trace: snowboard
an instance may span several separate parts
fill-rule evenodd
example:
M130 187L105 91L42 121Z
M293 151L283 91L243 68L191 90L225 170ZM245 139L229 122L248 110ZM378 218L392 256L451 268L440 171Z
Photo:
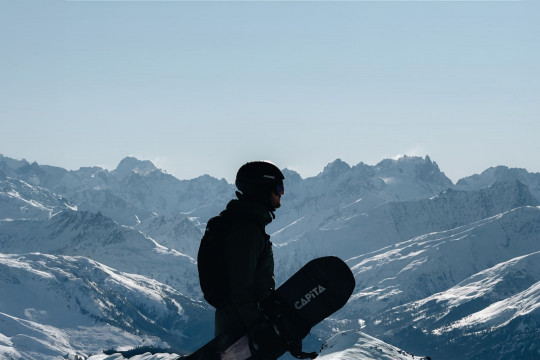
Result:
M273 292L270 296L260 303L260 307L265 317L265 326L261 326L262 331L261 338L268 343L272 337L288 344L299 342L310 332L311 328L344 306L350 297L355 287L355 279L350 269L346 263L334 255L313 259L305 265ZM227 334L213 339L194 353L180 358L186 360L243 360L250 359L253 355L247 334ZM274 349L273 357L277 358L289 349ZM262 345L261 354L268 350Z

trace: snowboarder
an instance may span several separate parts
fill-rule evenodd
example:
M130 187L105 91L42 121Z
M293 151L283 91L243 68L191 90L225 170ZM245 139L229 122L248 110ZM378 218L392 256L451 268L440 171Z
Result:
M257 347L259 328L263 322L263 316L258 304L272 293L275 287L274 272L274 260L270 237L264 229L275 217L274 213L281 205L281 197L284 193L284 175L273 163L263 161L245 163L237 172L235 184L238 190L236 194L237 198L230 201L220 216L222 224L219 229L222 245L220 257L222 282L215 314L215 337L227 334L238 334L249 333L250 345ZM212 231L210 219L206 232ZM199 249L199 260L204 255ZM270 355L267 359L275 358ZM201 280L201 287L205 290Z

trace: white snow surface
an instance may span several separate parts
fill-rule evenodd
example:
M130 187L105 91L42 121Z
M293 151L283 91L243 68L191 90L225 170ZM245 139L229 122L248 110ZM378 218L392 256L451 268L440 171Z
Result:
M163 346L164 342L156 336L144 335L139 329L158 329L166 324L172 325L172 332L181 341L189 327L190 317L203 313L204 306L187 298L171 287L140 275L123 273L87 258L32 253L24 255L12 255L0 254L0 326L2 353L15 354L13 358L38 359L55 359L66 354L87 355L111 348L128 348L143 344Z
M416 356L368 335L360 331L346 331L338 333L333 336L323 345L323 349L317 359L324 360L405 360L421 360L426 358L423 356Z
M0 252L21 254L38 251L42 253L85 256L125 272L136 273L152 278L175 287L182 292L196 298L201 297L198 284L197 269L193 258L172 248L163 246L153 239L140 231L118 224L103 215L86 212L66 210L44 221L26 220L4 221L0 223Z
M324 345L317 359L326 360L424 360L425 356L416 356L383 342L360 331L348 331L338 333L331 337ZM175 359L179 355L171 354L153 354L147 353L131 357L131 359L148 360L164 360ZM119 353L112 355L96 355L92 356L87 360L119 360L124 359Z

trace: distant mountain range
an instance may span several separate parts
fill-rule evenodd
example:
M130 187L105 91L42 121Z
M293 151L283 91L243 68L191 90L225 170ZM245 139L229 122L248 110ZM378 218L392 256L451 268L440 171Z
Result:
M295 172L284 168L286 191L276 219L266 228L275 245L276 277L279 284L304 263L317 256L336 255L348 261L358 282L352 299L338 314L316 327L305 341L307 348L319 347L322 341L328 341L320 356L324 359L372 359L375 353L389 359L428 355L434 359L538 359L540 355L540 261L540 174L500 166L452 183L428 156L384 160L373 166L361 163L351 167L339 159L327 165L319 175L304 179ZM179 180L147 161L126 157L113 172L95 166L74 171L0 156L0 350L0 355L9 358L41 359L94 354L109 348L127 348L144 344L170 345L178 352L191 352L212 336L212 309L201 300L195 258L206 220L220 212L234 195L235 186L206 175L190 180Z

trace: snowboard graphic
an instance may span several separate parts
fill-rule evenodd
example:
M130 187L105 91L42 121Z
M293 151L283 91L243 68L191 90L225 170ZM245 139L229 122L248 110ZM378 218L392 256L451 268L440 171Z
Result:
M266 318L266 326L262 326L260 337L264 342L271 343L271 338L277 339L280 344L297 343L307 335L311 328L344 306L353 292L355 285L354 277L348 266L339 258L332 256L328 256L311 260L284 283L269 297L260 304L262 310ZM228 334L214 339L192 354L181 358L185 360L248 360L252 355L253 346L250 347L248 338L246 334ZM269 346L261 346L261 353L271 350L276 358L289 349Z

